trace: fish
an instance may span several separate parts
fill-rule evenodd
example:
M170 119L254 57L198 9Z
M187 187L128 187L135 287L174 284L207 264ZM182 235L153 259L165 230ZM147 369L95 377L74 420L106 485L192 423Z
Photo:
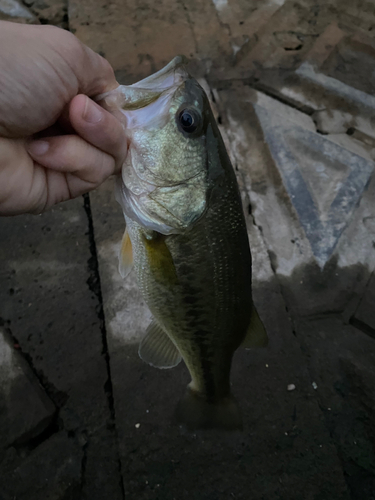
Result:
M231 391L230 376L233 354L242 345L247 348L267 346L268 337L252 300L251 277L251 256L244 214L237 180L205 92L194 77L186 70L186 58L177 55L164 69L132 85L122 86L99 97L98 102L122 121L129 141L128 154L116 183L116 197L124 213L126 228L121 244L119 270L124 279L134 267L139 290L154 317L139 345L139 355L147 364L163 369L172 368L184 360L191 377L191 381L175 412L177 422L189 429L214 428L234 430L243 428L241 410Z

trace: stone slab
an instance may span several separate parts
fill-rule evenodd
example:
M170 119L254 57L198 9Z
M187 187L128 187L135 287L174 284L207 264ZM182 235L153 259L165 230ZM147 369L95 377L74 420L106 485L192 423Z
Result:
M259 230L253 223L250 214L247 219L253 254L254 299L269 334L270 346L264 350L238 351L235 357L232 380L233 390L242 407L245 425L244 433L228 435L214 432L187 433L173 423L174 410L190 378L183 364L172 370L158 370L142 362L138 357L136 340L141 336L147 323L146 309L139 296L132 279L125 280L121 289L119 285L116 250L123 234L123 222L120 208L114 199L113 186L109 182L90 195L98 254L110 357L114 399L126 498L141 500L156 498L171 500L175 498L201 499L233 497L247 499L250 487L253 499L260 499L332 497L339 499L350 499L335 448L323 423L313 390L279 290L278 282L271 269L266 249ZM118 337L122 321L113 322L118 306L117 316L123 320L122 338ZM244 207L249 205L247 191L242 188ZM288 392L287 386L295 383L296 391Z
M277 167L282 175L284 183L312 249L314 255L321 268L325 265L331 256L343 231L349 222L358 203L373 174L375 163L357 155L315 132L308 130L286 119L285 114L278 114L255 103L254 108L263 130L264 136Z
M373 387L375 375L375 353L374 344L375 340L350 325L343 325L341 317L334 316L315 320L295 320L296 337L301 343L312 381L316 384L316 394L332 437L336 444L351 496L356 499L373 498L375 491L375 393Z
M197 1L163 0L156 8L153 1L142 2L115 0L109 4L105 1L83 0L69 0L69 17L70 29L85 43L95 50L105 55L116 71L118 80L122 83L130 83L149 75L162 67L178 54L183 54L196 60L195 70L202 76L208 74L219 75L228 71L238 77L241 73L237 69L239 62L255 42L259 30L282 5L283 0L260 0L251 5L245 0L212 0L205 2Z
M310 2L302 1L297 3L291 0L279 3L279 8L274 10L271 16L264 16L265 23L262 15L257 21L257 29L254 35L238 54L236 60L235 67L225 67L221 73L218 72L212 75L212 82L216 80L230 80L234 78L252 79L257 82L266 81L266 74L271 73L267 82L271 88L275 88L275 76L283 77L285 73L295 70L302 62L305 56L311 49L318 35L323 32L336 13L328 3L319 5L315 9L311 8ZM271 2L268 7L275 6L276 2ZM319 11L319 17L315 14Z
M52 24L61 28L68 29L68 17L67 13L68 7L68 0L24 0L24 3L33 13L40 21L43 24Z
M367 218L373 216L374 177L370 171L374 167L364 149L356 149L356 142L342 142L342 138L323 136L314 132L311 118L296 110L290 111L289 107L243 85L238 85L236 89L219 91L217 104L230 141L233 156L238 169L243 173L255 222L261 228L274 268L286 291L288 306L299 314L316 314L330 310L343 311L354 294L361 294L375 265L372 247L372 237L365 225ZM316 251L307 236L312 228L306 228L301 220L309 209L313 211L310 217L326 206L330 208L342 188L355 195L358 176L350 177L359 165L365 166L365 180L357 193L364 191L352 206L352 212L346 204L341 211L346 223L330 258L325 265L318 261ZM307 188L311 199L301 195L300 185L294 183L294 174ZM276 138L284 134L281 130L272 135L278 126L285 132L285 147ZM304 146L301 151L298 142L303 135ZM350 159L351 167L345 166L345 158ZM320 177L326 171L329 182ZM294 202L300 200L299 210ZM323 228L323 239L328 237ZM314 179L320 179L316 185Z
M183 54L189 57L195 55L196 49L193 33L181 2L177 0L162 0L156 7L154 2L148 0L140 4L135 0L125 1L119 0L109 3L104 0L69 1L69 20L70 30L83 42L106 57L116 71L118 79L123 83L131 83L154 72L164 66L178 54Z
M314 17L312 10L303 11L290 4L285 4L267 26L259 41L246 58L248 68L253 68L247 76L254 78L257 85L286 100L295 106L317 112L322 132L342 132L354 128L371 137L375 138L375 131L372 120L375 102L372 95L374 86L373 76L375 65L374 41L369 30L366 35L351 22L346 24L338 21L345 18L345 8L338 12L336 18L332 17L334 9L322 6L317 7ZM289 30L284 33L297 33L301 42L297 51L280 44L281 39L277 35L278 23L276 17L284 15L283 23ZM311 28L307 29L306 20Z
M110 389L104 352L95 261L90 249L89 221L81 198L59 206L40 216L29 215L0 219L0 238L2 242L0 251L0 317L20 346L47 393L57 407L59 425L74 435L82 437L86 452L86 466L83 476L83 492L91 499L107 498L122 499L115 430L110 405Z
M81 485L83 468L84 453L80 444L63 431L56 434L42 444L19 463L17 459L17 454L14 449L10 449L6 458L0 466L0 500L39 500L43 499L56 500L71 500L87 498Z
M43 432L52 421L55 411L55 407L44 391L30 368L17 350L14 345L4 329L0 327L0 449L3 450L14 443L21 444L35 438Z

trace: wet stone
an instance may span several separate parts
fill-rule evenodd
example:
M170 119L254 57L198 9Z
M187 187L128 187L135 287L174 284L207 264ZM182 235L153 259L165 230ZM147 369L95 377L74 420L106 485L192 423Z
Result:
M375 164L339 146L325 137L305 129L294 123L286 121L283 117L255 104L255 110L262 126L264 135L276 164L283 178L284 183L319 265L323 267L330 257L357 204L373 173Z
M328 76L333 78L349 86L359 90L369 95L372 95L375 87L375 77L374 73L375 65L375 40L359 32L352 35L343 37L337 43L333 45L332 50L321 66L320 71Z
M39 20L43 24L51 24L68 30L68 17L67 13L68 9L68 0L24 0L25 5L27 5L33 13Z
M148 0L140 4L134 0L126 2L119 0L109 3L104 1L82 0L69 0L69 27L79 39L106 57L115 69L118 80L122 83L131 83L147 76L162 67L178 54L183 54L194 59L196 76L211 74L215 79L224 76L240 77L244 74L240 63L256 41L258 32L279 8L283 0L270 1L260 0L254 5L244 0L208 1L162 0L156 8L154 2Z
M114 400L124 482L125 496L139 500L185 498L193 499L229 497L246 498L243 486L243 476L252 485L253 499L277 500L284 491L288 497L297 499L308 493L312 498L318 494L343 500L348 500L348 494L335 449L322 422L322 416L314 397L298 344L293 335L280 292L269 263L267 251L259 231L252 223L251 216L247 218L253 257L254 300L267 329L270 340L270 348L255 350L238 349L233 362L232 387L242 409L245 428L243 433L226 433L211 431L186 432L174 422L175 407L184 393L189 378L184 362L172 370L159 370L142 362L138 355L138 342L148 324L147 309L141 298L131 275L121 283L117 267L117 251L124 229L124 224L120 208L114 200L113 185L109 182L90 196L97 246L111 368ZM289 392L285 390L292 379L298 390ZM245 206L249 203L243 185L241 189ZM115 322L116 312L121 314Z
M89 221L82 198L60 205L39 216L25 215L17 217L0 218L0 233L2 243L0 249L0 316L43 384L45 389L57 408L57 425L76 436L86 437L80 444L85 448L85 466L82 478L83 495L91 499L108 498L121 499L120 478L114 425L110 405L110 390L99 314L100 308L97 292L97 281L94 261L90 250ZM18 394L9 393L9 404L18 406ZM49 480L54 481L53 474Z
M332 18L333 10L326 10L327 6L320 6L317 10L317 17L314 21L315 31L308 37L301 33L301 27L312 14L293 9L290 17L284 17L284 21L290 28L283 33L297 33L301 43L298 51L293 49L293 43L289 41L290 48L284 45L284 50L276 47L271 32L272 27L276 28L276 18L270 21L270 25L248 57L248 68L255 64L257 69L252 74L276 96L280 96L292 104L318 114L318 126L320 131L329 133L345 132L349 129L355 129L371 137L375 137L375 131L372 119L375 107L375 101L373 97L375 58L375 42L371 36L366 36L351 23L338 25L339 16L345 16L345 8L337 12L336 18ZM277 13L280 17L287 4ZM276 38L281 39L279 33Z
M38 500L45 499L62 500L83 498L81 489L83 452L76 440L69 438L65 432L59 432L43 443L15 466L16 460L16 453L8 453L7 459L0 465L0 500Z
M324 311L344 310L354 294L357 298L362 294L375 264L372 242L368 228L373 216L373 202L375 179L373 174L374 164L366 148L357 141L345 134L338 134L323 136L315 132L315 127L311 117L247 87L238 85L235 90L219 92L216 101L226 128L230 146L237 167L244 177L255 223L262 228L262 235L269 250L273 267L283 285L288 306L299 314L318 314ZM289 286L291 278L295 286Z
M354 324L358 324L358 326L366 331L375 338L375 274L373 274L367 286L360 303L355 313L353 318Z
M90 194L90 202L98 259L106 334L110 364L117 432L119 437L122 465L127 480L129 476L128 470L124 466L123 458L129 452L127 439L123 435L124 422L128 422L129 407L134 404L132 391L129 392L128 383L132 384L133 377L137 377L138 371L133 372L133 366L130 362L131 357L138 360L138 345L151 319L151 315L143 301L136 285L133 270L124 281L119 272L119 263L118 258L121 242L125 229L125 221L120 206L115 200L113 179L109 179L97 190ZM141 390L136 396L136 400L148 397ZM134 432L137 421L132 426Z
M351 493L351 498L371 498L374 492L375 472L375 396L373 388L375 359L374 339L350 325L344 325L339 315L324 319L316 320L296 319L295 324L296 337L301 343L311 378L317 385L316 395L323 412L326 424L336 445L340 459L343 465L346 481Z
M38 380L22 356L16 349L20 347L14 343L4 329L0 327L0 462L3 450L13 443L24 444L35 438L43 432L51 422L55 413L55 406L45 393Z
M95 1L91 0L79 1L71 0L69 4L69 23L71 31L83 42L107 58L116 72L118 80L122 83L131 83L154 72L164 66L178 54L183 54L187 56L194 55L196 50L193 34L182 3L176 0L163 0L156 6L154 2L149 0L141 4L136 0L125 2L118 0L109 3L105 0Z

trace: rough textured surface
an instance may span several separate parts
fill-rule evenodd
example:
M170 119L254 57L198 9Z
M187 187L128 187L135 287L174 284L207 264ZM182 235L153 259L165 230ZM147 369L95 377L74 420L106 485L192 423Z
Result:
M365 329L367 333L375 339L375 315L374 311L375 307L375 273L371 277L362 297L358 307L355 313L353 318L354 324L357 324L361 329Z
M70 437L63 431L54 435L47 441L43 443L20 463L18 459L16 450L12 447L8 452L6 458L0 466L0 480L1 488L0 499L5 500L39 500L43 498L52 500L85 498L81 483L82 479L82 462L84 458L84 453L78 441Z
M297 321L295 326L297 339L300 339L306 358L311 377L317 385L316 393L331 436L336 444L352 499L374 499L375 435L374 419L370 417L374 412L375 396L373 384L375 376L375 358L373 344L374 340L351 326L344 326L340 317L333 317L312 321Z
M39 20L41 24L52 24L62 28L67 29L68 27L68 16L67 12L68 8L68 0L24 0L24 2Z
M118 288L118 271L113 265L114 254L109 249L121 241L123 221L120 208L109 194L111 186L109 182L90 197L101 273L103 298L107 321L107 330L116 416L126 497L141 499L210 498L222 495L237 498L247 498L241 478L246 477L250 484L256 484L254 498L278 498L281 492L288 492L290 498L301 498L307 488L311 498L319 493L344 499L349 498L336 451L322 422L322 416L316 401L308 374L300 362L302 356L294 336L277 283L273 275L258 229L253 226L249 217L249 228L254 257L254 298L270 336L270 346L267 350L241 351L236 354L233 373L233 389L242 406L246 431L237 435L212 433L186 433L173 423L174 410L189 380L186 368L182 365L172 370L156 370L141 361L127 333L130 324L133 332L143 333L147 322L144 315L134 314L133 310L143 311L144 305L132 301L140 296L134 293L132 280L125 280L123 289ZM110 315L114 303L124 318L124 328L122 341ZM287 391L288 383L294 383L298 389L293 393ZM298 455L298 473L292 467ZM272 300L272 312L268 308L268 300ZM335 471L334 481L328 471Z
M92 272L92 258L88 235L89 225L82 199L61 206L41 216L27 216L0 219L0 231L2 243L0 250L0 281L3 285L0 290L1 320L31 367L58 410L56 426L76 437L84 448L81 479L83 495L88 498L121 498L120 482L115 435L107 391L108 373L103 351L103 344L99 312L100 306L96 292L97 283ZM27 449L36 445L32 441L24 444Z
M109 4L105 1L89 0L81 1L69 0L69 20L71 30L85 43L108 58L117 73L119 81L128 83L146 76L165 65L177 54L183 54L198 61L195 70L201 74L216 73L221 74L229 68L236 68L242 52L246 51L256 37L256 32L272 15L283 2L258 0L251 5L246 0L220 1L206 1L164 0L157 6L150 0L144 2L115 0Z
M0 0L0 20L11 21L28 24L38 24L38 20L36 16L20 1L16 0Z
M301 224L308 239L313 253L319 265L323 268L331 256L343 231L352 217L354 211L371 177L375 165L372 160L367 160L317 133L313 132L285 119L285 116L255 104L254 108L263 130L264 136Z
M30 368L17 351L19 346L13 343L11 337L0 327L0 448L3 449L15 443L21 444L35 438L46 430L54 417L55 407L42 388Z
M368 222L373 214L374 181L372 161L362 160L355 151L356 144L345 143L344 148L336 138L333 145L329 136L322 137L312 131L313 122L306 115L274 101L246 87L239 86L235 90L219 92L218 96L222 122L226 125L235 163L244 175L255 223L261 227L273 266L283 285L288 306L298 314L316 314L331 310L343 311L354 293L362 293L375 263ZM335 201L345 189L350 196L358 197L350 209L350 202L341 209L334 207L338 225L345 228L337 235L333 253L330 241L330 218L324 215L325 205L330 215ZM358 176L350 177L351 168L360 168L361 162L367 165L366 181L362 186L362 195L356 195ZM323 237L315 248L311 236L318 235L321 223ZM343 157L354 158L352 167L345 166ZM315 147L315 141L321 144L320 149ZM297 285L290 287L290 279ZM325 173L328 180L321 182ZM322 265L321 255L327 260ZM301 184L305 191L302 197Z

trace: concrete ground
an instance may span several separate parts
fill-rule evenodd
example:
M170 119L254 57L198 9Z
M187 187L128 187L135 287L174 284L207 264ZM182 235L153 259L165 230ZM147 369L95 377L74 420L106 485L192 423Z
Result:
M91 195L66 203L42 215L0 218L0 500L169 500L231 500L375 500L375 182L374 171L375 147L375 2L368 0L252 0L162 0L156 3L150 0L24 0L0 0L0 18L19 22L48 23L67 28L111 61L121 82L130 83L157 70L180 52L194 59L193 70L208 93L241 186L253 258L253 297L270 337L269 347L262 350L239 350L234 357L232 388L242 407L245 426L244 433L185 432L172 422L173 411L189 379L185 366L159 371L141 362L136 347L151 317L137 290L132 273L124 282L117 271L117 251L125 227L121 211L114 200L112 179Z

